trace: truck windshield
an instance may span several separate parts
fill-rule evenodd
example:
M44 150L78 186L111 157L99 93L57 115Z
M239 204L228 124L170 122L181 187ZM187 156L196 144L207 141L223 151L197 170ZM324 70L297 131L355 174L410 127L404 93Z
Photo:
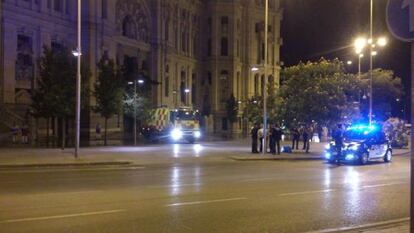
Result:
M180 120L198 120L199 118L199 113L194 111L190 111L180 110L175 112L171 115L174 115L174 117L179 119Z

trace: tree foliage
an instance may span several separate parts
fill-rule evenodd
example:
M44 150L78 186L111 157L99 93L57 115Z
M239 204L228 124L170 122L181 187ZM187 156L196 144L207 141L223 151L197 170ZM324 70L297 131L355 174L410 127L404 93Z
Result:
M226 101L226 108L227 118L230 123L234 123L237 121L238 111L238 103L235 98L234 94L231 94L230 98Z
M372 74L373 96L373 111L374 119L378 121L384 121L392 116L392 105L396 103L396 99L400 99L403 94L403 89L400 77L395 77L393 71L389 70L375 69ZM368 72L361 75L360 85L366 96L369 96L369 80L370 76ZM369 102L367 98L367 101L362 101L362 115L368 116Z
M107 145L107 122L109 118L116 114L121 112L123 97L123 89L124 83L121 76L120 71L116 68L113 60L102 58L98 64L98 74L96 82L94 86L94 95L96 98L96 105L93 110L98 113L105 118L105 125L104 144Z
M322 124L331 125L341 120L341 113L347 109L349 103L357 99L360 87L358 81L354 75L345 74L343 63L336 59L332 61L322 59L317 62L299 63L298 65L286 68L282 72L282 86L280 90L281 104L281 108L280 113L282 118L289 122L298 122L309 123L313 121L317 121Z

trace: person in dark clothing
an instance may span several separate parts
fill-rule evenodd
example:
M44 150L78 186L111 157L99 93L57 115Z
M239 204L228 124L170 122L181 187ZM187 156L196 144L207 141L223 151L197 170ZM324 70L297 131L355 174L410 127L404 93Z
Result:
M340 159L342 152L343 141L344 133L343 129L342 124L338 124L336 129L333 133L333 138L335 142L335 148L337 153L335 159L336 162L339 166L340 160Z
M273 138L275 146L277 147L277 154L280 155L281 148L280 146L280 142L282 138L282 129L278 126L280 125L276 124L273 130L272 138ZM276 153L276 148L274 148L274 153Z
M306 150L309 142L309 136L310 136L308 132L307 127L304 127L302 131L303 144L303 148L301 149Z
M298 150L298 148L300 136L299 130L295 127L291 130L292 142L292 150L294 150L295 149L295 145L296 145L296 150Z
M251 129L252 145L252 153L259 153L258 150L258 131L259 129L258 124L255 124L253 128Z
M269 136L270 134L269 141L270 153L275 154L276 152L275 143L275 139L274 134L276 129L274 125L271 125L269 131L270 131Z

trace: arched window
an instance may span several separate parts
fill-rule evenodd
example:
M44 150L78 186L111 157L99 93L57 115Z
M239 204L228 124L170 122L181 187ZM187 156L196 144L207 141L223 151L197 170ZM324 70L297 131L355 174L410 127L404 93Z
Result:
M135 23L132 18L131 16L126 16L123 21L122 28L122 35L129 38L134 39L136 39L137 38L136 33L136 28Z

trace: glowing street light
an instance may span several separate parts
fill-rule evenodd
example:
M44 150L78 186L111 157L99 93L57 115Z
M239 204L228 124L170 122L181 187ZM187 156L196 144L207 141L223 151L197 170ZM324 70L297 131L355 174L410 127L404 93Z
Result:
M371 54L371 56L375 56L379 54L378 53L377 51L372 51Z
M348 61L347 62L348 65L352 65L353 62L350 60Z
M380 37L379 39L378 37L377 44L378 46L383 47L387 45L387 39L384 37Z
M260 69L257 67L253 67L252 66L251 71L256 72Z
M355 50L360 52L366 47L367 43L367 39L362 37L358 37L360 38L355 39L354 44Z

